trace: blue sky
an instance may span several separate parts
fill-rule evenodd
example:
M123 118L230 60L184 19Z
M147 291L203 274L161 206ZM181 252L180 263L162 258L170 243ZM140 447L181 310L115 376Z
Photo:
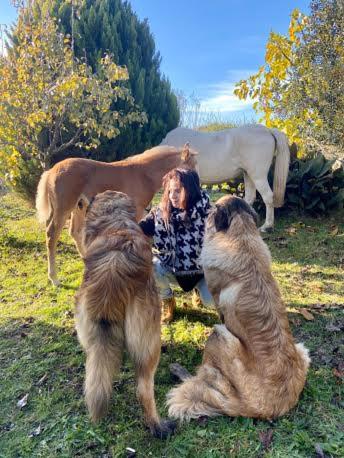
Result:
M213 111L221 115L223 119L235 119L244 115L249 118L253 116L250 102L240 102L232 93L235 82L255 72L264 61L265 45L271 30L282 33L287 33L291 11L297 7L304 13L308 12L309 0L174 0L170 2L163 0L131 0L132 7L141 19L148 17L151 30L155 38L156 46L162 57L162 71L170 80L173 88L182 91L187 96L193 93L202 101L202 107L208 111ZM9 24L15 20L15 12L9 0L0 0L0 23Z

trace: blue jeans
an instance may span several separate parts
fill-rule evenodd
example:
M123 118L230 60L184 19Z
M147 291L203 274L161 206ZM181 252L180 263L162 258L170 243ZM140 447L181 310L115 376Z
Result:
M154 257L153 259L154 271L155 277L161 298L163 300L171 298L173 296L173 292L170 286L171 284L178 285L177 279L174 274L166 269L158 258ZM201 300L204 305L208 307L214 306L214 302L212 297L205 282L204 276L195 286L198 291L200 295Z

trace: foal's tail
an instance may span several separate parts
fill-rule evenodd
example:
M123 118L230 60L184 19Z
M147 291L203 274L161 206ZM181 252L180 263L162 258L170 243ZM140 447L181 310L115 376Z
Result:
M273 185L273 189L274 207L278 208L282 206L284 202L284 198L288 173L289 169L290 155L289 147L287 138L285 134L277 129L269 129L276 141L276 146L277 152L276 157L274 177Z
M45 223L48 219L50 215L51 211L51 207L48 190L48 185L49 171L47 171L42 174L37 189L36 199L36 203L37 217L40 223Z

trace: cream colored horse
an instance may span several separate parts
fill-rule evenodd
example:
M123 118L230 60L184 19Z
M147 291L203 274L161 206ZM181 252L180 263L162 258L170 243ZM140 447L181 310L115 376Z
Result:
M137 209L137 220L141 219L145 209L161 186L163 176L169 171L179 166L186 166L192 168L196 167L195 151L189 150L188 146L178 148L166 146L158 146L143 153L118 162L108 163L79 158L72 158L59 162L50 170L42 174L38 187L36 199L36 204L38 220L46 225L46 242L48 254L48 277L54 285L58 285L55 257L57 242L67 218L71 215L70 234L73 237L80 254L80 238L83 221L80 221L80 212L73 212L82 193L89 199L99 193L109 190L121 191L133 198Z
M245 185L245 199L251 206L256 198L256 189L260 193L266 207L266 221L260 230L265 231L273 228L274 222L274 207L281 207L283 203L289 166L290 154L287 138L285 134L276 129L269 129L260 125L251 125L214 132L202 132L180 127L173 130L167 134L162 144L178 147L189 141L190 146L198 151L197 166L202 184L213 184L222 183L238 176L243 173ZM273 190L272 191L268 182L268 173L274 156L276 156Z

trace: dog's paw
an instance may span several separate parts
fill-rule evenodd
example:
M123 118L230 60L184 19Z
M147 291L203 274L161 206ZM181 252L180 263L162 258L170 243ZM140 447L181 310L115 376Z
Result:
M165 419L167 420L161 420L160 424L156 424L152 427L151 428L151 432L153 436L159 439L165 439L169 437L170 435L174 434L176 427L177 423L173 420Z

